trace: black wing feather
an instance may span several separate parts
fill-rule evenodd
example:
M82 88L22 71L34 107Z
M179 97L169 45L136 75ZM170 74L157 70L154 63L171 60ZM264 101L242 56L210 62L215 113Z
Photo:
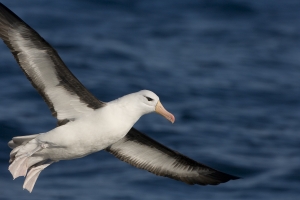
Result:
M133 127L124 138L116 143L108 147L106 150L121 160L126 162L138 168L146 170L157 175L167 177L193 185L193 184L206 185L215 185L232 180L238 179L238 177L227 174L216 170L195 161L181 154L166 147L135 129Z

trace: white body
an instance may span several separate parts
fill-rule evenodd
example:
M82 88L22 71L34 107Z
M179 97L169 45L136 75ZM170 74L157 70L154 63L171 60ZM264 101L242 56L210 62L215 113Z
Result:
M77 118L48 132L35 135L20 137L15 137L10 143L13 149L10 155L11 159L9 169L14 178L21 176L26 176L23 187L31 192L38 177L40 172L52 163L61 160L69 160L83 157L87 155L101 150L117 142L123 138L142 115L152 112L156 110L169 119L174 121L174 116L164 110L157 95L147 90L143 90L138 92L127 95L113 101L107 103L102 107L98 109L84 112Z
M38 144L42 144L43 149L35 153L35 156L40 156L46 159L50 159L54 161L73 159L83 157L87 155L101 150L123 138L140 117L142 113L136 112L129 112L135 108L126 101L122 101L122 99L117 99L117 100L110 102L103 108L93 111L77 120L56 128L48 132L39 134L36 138L29 142L26 149L24 149L26 152Z

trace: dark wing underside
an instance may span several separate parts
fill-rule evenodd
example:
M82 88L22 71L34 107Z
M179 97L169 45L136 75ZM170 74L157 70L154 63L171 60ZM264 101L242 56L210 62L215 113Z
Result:
M58 124L61 125L66 123L93 110L103 106L106 104L96 98L84 87L65 65L55 50L34 30L0 2L0 36L11 51L21 68L33 85L44 99L48 105L52 113L52 115L58 119Z
M132 128L124 138L116 143L108 147L106 150L118 158L138 168L146 170L157 175L167 177L190 184L209 185L215 185L239 178L213 169L197 162L181 154L166 147L145 135L133 128Z

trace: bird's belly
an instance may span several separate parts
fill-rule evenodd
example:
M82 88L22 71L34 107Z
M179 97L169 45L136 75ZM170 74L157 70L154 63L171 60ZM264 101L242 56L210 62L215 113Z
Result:
M58 161L59 160L67 160L79 158L83 157L87 155L101 150L116 142L124 137L127 133L130 130L131 126L104 126L100 124L97 127L93 126L88 126L88 124L82 125L79 123L75 123L71 125L73 126L60 127L42 135L39 139L43 142L47 142L49 147L44 149L41 153L46 154L49 159Z
M83 157L92 153L94 153L104 149L110 145L116 142L122 138L123 137L107 137L102 139L96 138L93 139L95 140L86 140L74 142L72 145L64 146L58 146L53 148L51 147L45 150L43 153L47 153L49 159L58 161L59 160L69 160Z
M74 143L66 148L65 148L67 155L68 153L68 158L66 159L71 159L83 157L89 154L97 152L104 149L110 145L114 143L123 138L128 131L125 131L127 132L123 134L119 132L103 132L95 134L88 134L82 137L78 137L75 143Z

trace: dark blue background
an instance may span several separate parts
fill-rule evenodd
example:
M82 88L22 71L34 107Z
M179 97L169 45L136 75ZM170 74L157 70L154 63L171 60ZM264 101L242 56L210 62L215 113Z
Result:
M32 200L73 199L123 199L130 200L217 199L294 200L300 197L300 133L300 0L266 0L262 1L244 0L237 1L161 0L142 1L92 0L42 0L6 0L2 2L15 12L55 47L69 68L95 96L104 101L109 101L123 95L143 89L149 89L158 94L165 107L176 116L176 121L174 126L160 116L153 114L144 116L135 126L160 142L194 159L222 171L243 177L243 179L216 186L191 186L169 179L153 175L122 162L105 152L100 152L80 159L55 163L41 173L32 194L22 190L23 178L13 180L7 169L10 150L6 143L14 136L45 132L55 127L56 121L51 115L46 105L25 77L4 43L0 45L0 200L28 199Z

